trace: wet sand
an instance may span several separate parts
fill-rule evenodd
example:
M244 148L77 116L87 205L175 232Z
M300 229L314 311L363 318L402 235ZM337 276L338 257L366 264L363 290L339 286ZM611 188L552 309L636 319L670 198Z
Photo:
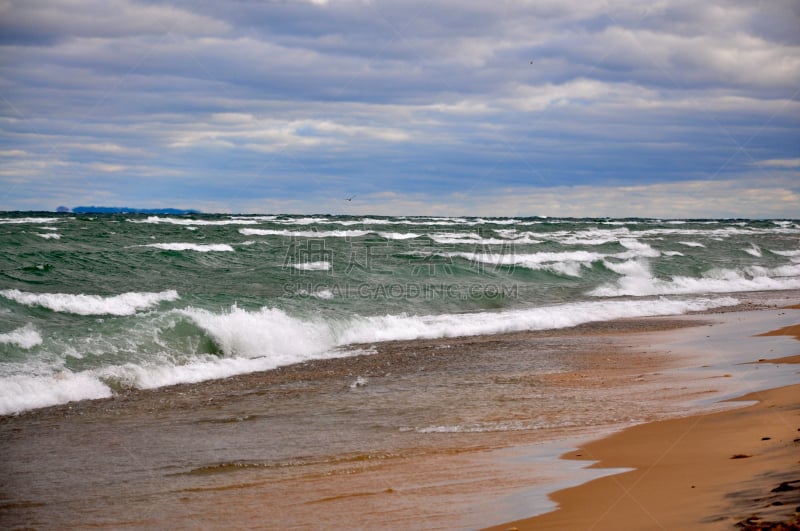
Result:
M561 506L559 510L537 517L490 528L494 530L663 529L734 529L740 522L745 529L778 529L777 523L784 524L783 529L796 529L800 522L800 394L799 385L745 395L741 400L759 400L757 405L728 412L670 420L641 425L584 446L563 458L599 461L595 467L634 468L633 471L601 478L584 485L555 493L551 498Z
M490 530L533 530L736 529L800 529L800 384L749 393L737 401L758 403L742 409L643 424L590 443L564 455L564 459L594 461L592 468L631 468L629 472L604 477L551 495L560 509L536 517L496 526ZM797 337L800 325L791 325L759 335L764 337L786 335ZM760 359L760 363L800 363L800 356L788 356L775 360Z
M652 347L667 338L701 333L720 316L706 315L624 320L591 324L563 330L362 345L367 354L306 363L263 373L148 391L122 389L114 399L78 402L0 418L0 522L5 527L64 528L129 528L376 529L474 529L551 510L544 495L557 487L583 483L607 471L582 469L584 462L557 459L576 439L586 440L627 427L675 415L679 408L715 396L734 379L714 366L692 375L671 372L699 361L686 354ZM745 374L767 374L775 364L755 365ZM744 444L731 451L756 454L756 449ZM735 461L754 464L761 466L755 457ZM771 440L777 443L782 434L775 431Z

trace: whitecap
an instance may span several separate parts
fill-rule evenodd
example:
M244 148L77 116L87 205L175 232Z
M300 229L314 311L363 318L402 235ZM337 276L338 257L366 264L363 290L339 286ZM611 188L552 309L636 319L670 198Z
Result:
M607 283L592 290L587 294L600 297L669 295L690 294L725 293L795 289L800 288L800 266L783 266L776 268L752 267L742 270L716 268L705 272L699 277L674 276L669 279L661 279L653 276L648 263L642 260L632 260L619 263L604 261L605 266L623 276L613 282Z
M237 218L217 220L182 218L171 218L156 216L150 216L143 220L135 219L128 219L127 221L134 223L161 224L169 224L195 226L205 225L209 226L222 225L251 225L258 224L260 220L249 218Z
M0 378L0 414L4 415L80 400L106 398L111 396L111 390L94 375L89 373L74 373L67 370L53 375L36 376L30 375L21 375L9 376Z
M143 245L145 247L151 247L171 251L184 251L188 250L202 252L232 252L235 250L228 244L205 244L183 243L156 243Z
M39 345L42 343L42 337L32 324L29 323L24 326L7 333L0 334L0 343L15 345L24 349L29 349Z
M62 220L59 218L50 218L25 217L21 218L0 218L0 224L41 224L56 223Z
M318 261L316 262L311 262L305 263L293 264L293 267L299 270L306 271L329 271L332 267L330 262L326 261Z
M371 231L357 230L312 231L299 231L285 230L263 229L254 229L244 228L239 230L239 233L246 236L262 235L263 236L280 236L302 238L322 238L335 237L348 238L365 236Z
M752 244L749 248L744 248L743 251L752 256L757 257L762 257L762 252L756 245Z
M106 296L79 294L51 293L33 293L25 292L15 289L0 290L0 296L28 306L41 306L57 312L70 313L81 315L133 315L138 311L153 307L163 301L173 301L179 298L178 293L174 290L168 290L156 293L148 292L129 292L118 295Z

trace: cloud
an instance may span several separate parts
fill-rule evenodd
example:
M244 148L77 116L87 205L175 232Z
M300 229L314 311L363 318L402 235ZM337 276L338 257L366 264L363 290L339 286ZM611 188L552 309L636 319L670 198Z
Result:
M769 215L754 191L797 168L800 110L797 82L800 77L800 9L790 0L757 5L739 0L692 1L566 0L494 3L477 0L294 1L262 2L56 0L0 3L0 130L4 143L0 185L14 181L13 192L0 191L0 209L32 204L39 196L41 209L98 191L130 204L190 194L191 201L234 212L274 197L279 204L316 209L338 207L334 195L341 189L358 190L362 198L389 191L398 194L393 205L416 211L483 207L450 194L490 198L503 189L521 191L495 203L522 201L524 189L541 192L554 212L571 211L551 191L557 189L586 211L610 211L622 194L651 197L658 188L694 190L689 183L751 182L750 192L703 202L664 193L686 216L742 209L741 215ZM775 201L774 212L783 212L783 202ZM376 205L390 204L376 195Z
M206 146L224 148L242 147L267 152L289 149L312 148L322 145L341 145L346 138L357 137L363 140L375 140L387 142L401 142L408 139L408 134L399 129L358 125L348 125L325 120L302 120L287 122L270 119L259 119L250 114L238 113L223 113L212 116L213 125L206 123L194 123L177 133L169 146L175 148Z
M101 163L97 162L89 165L91 169L101 172L106 173L114 173L122 171L126 169L124 165Z
M97 37L110 38L135 35L158 35L168 32L194 35L223 33L229 30L229 26L221 21L167 5L157 5L134 2L129 0L50 0L45 2L35 1L6 2L0 8L0 36L0 42L11 42L27 44L48 44L72 37Z
M774 159L757 161L753 164L761 167L772 168L800 168L800 158L793 159Z

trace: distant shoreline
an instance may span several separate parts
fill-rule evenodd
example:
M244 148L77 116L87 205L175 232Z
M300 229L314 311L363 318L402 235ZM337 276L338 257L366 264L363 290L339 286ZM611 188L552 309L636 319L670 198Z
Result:
M175 215L198 214L202 214L202 212L197 210L191 209L159 208L155 209L147 209L124 207L87 206L79 206L73 208L71 212L77 214L91 213L122 214L152 214ZM59 207L59 212L69 211L65 207Z

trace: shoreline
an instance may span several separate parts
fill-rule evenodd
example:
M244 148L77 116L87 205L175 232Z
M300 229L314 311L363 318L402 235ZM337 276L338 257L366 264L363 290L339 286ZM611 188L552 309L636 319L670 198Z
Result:
M180 383L151 388L117 388L111 397L79 400L0 415L0 420L31 415L70 415L75 410L115 409L130 402L151 401L154 407L163 402L158 395L194 396L209 388L223 394L228 390L243 390L255 385L294 382L311 378L337 378L345 372L356 377L358 372L374 372L374 366L382 366L386 361L374 362L382 356L392 358L389 363L404 364L398 356L413 350L434 350L443 345L450 347L464 345L471 349L481 345L530 339L567 336L604 336L649 333L699 326L710 323L715 315L776 308L772 297L800 296L800 291L791 290L783 292L757 292L737 294L742 301L737 305L681 314L638 317L593 321L571 327L428 339L396 340L363 344L352 344L341 348L342 356L307 360L271 369L190 383ZM694 322L686 318L707 316L710 320Z
M800 383L756 391L724 401L730 403L755 403L725 411L699 414L640 424L586 443L560 456L563 460L588 462L590 469L628 469L550 493L549 498L558 505L554 510L523 519L486 527L484 531L647 529L776 529L800 529L800 400ZM800 325L790 325L761 333L757 337L789 336L799 340ZM800 364L800 354L772 359L755 359L749 363ZM796 304L784 309L800 309Z
M0 436L6 443L0 454L9 473L0 484L0 515L5 521L41 528L125 525L134 528L149 528L161 521L173 527L188 527L199 519L211 526L258 527L265 510L288 527L320 526L339 527L415 529L473 529L547 510L539 504L558 486L578 485L607 471L557 459L573 444L679 413L676 404L690 404L694 410L720 410L714 398L736 389L738 380L768 377L776 372L772 363L742 365L728 378L728 367L709 358L708 366L670 343L693 337L728 336L739 321L761 316L783 327L793 321L774 306L746 304L734 310L589 323L568 329L376 344L370 354L309 362L266 372L150 390L130 390L110 399L77 402L0 417ZM540 413L537 395L567 393L575 407L567 413L580 421L574 425L515 426ZM413 414L444 408L442 400L452 400L451 408L441 419L416 419ZM496 422L496 429L474 421L471 399L481 401L478 420ZM593 423L596 407L615 408L602 423ZM775 337L761 340L770 344L795 340ZM554 366L536 365L544 360L559 362ZM317 437L325 444L305 447ZM654 390L663 404L653 403Z
M581 338L608 337L655 333L701 326L710 322L710 318L716 313L732 313L736 311L722 309L687 314L619 319L586 323L572 327L497 334L424 339L387 341L370 344L354 344L343 350L357 353L353 355L309 360L272 369L191 383L182 383L154 388L125 388L108 398L82 400L27 410L0 416L0 420L25 417L67 416L74 414L85 414L101 410L110 411L145 402L149 408L184 406L191 407L194 400L205 396L232 395L260 386L287 385L308 380L340 382L342 378L370 377L382 374L387 366L400 370L415 370L415 365L446 365L451 350L471 352L497 344L543 340L562 337ZM697 321L688 320L688 316L710 317ZM164 397L174 398L165 404ZM749 306L742 306L748 310L754 309Z
M634 469L629 471L606 476L551 494L550 498L559 505L557 510L532 517L489 527L485 531L517 530L626 529L731 529L736 526L746 529L797 529L800 524L800 470L797 459L800 454L800 403L800 384L744 395L736 401L759 401L754 405L727 411L653 422L636 426L589 443L563 455L561 459L590 461L592 469Z

